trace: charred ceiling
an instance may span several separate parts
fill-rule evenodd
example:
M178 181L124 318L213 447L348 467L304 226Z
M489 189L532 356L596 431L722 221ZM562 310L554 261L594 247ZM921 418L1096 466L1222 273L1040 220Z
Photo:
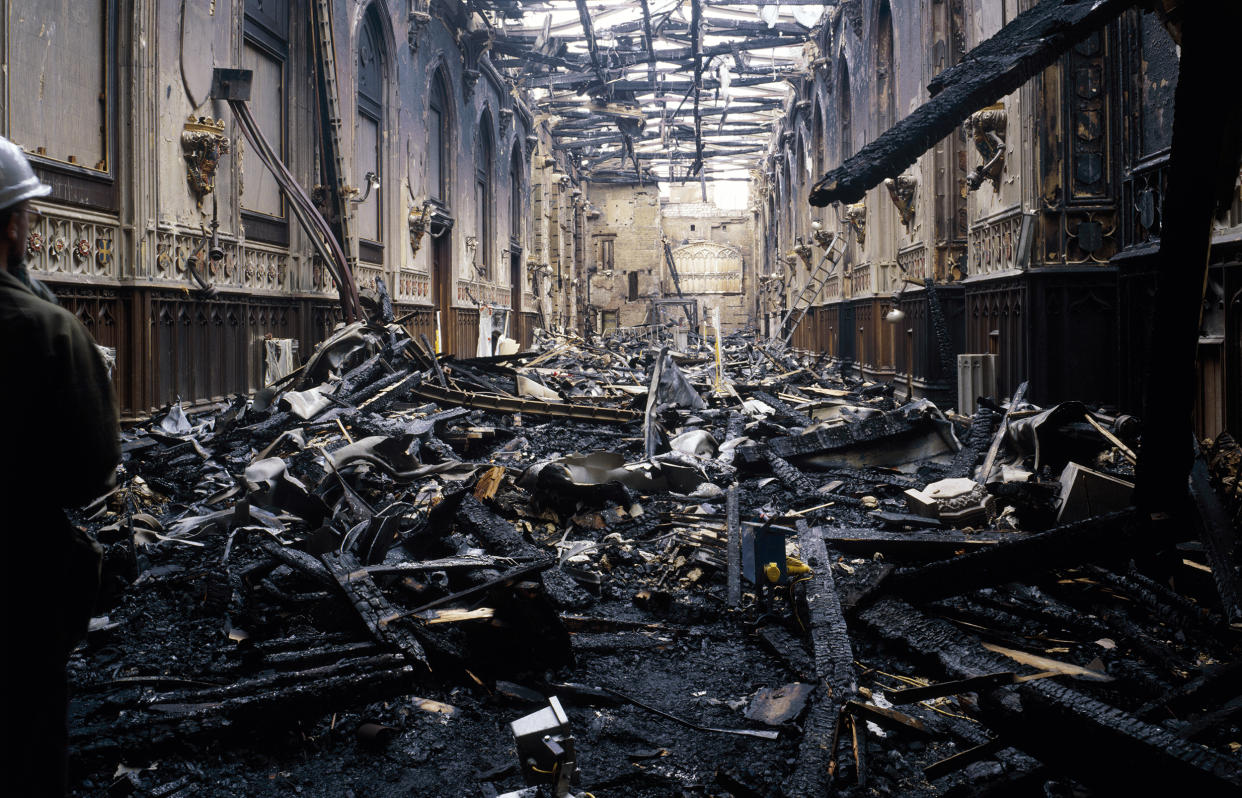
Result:
M790 81L807 68L807 45L825 12L836 4L795 0L778 5L709 0L544 0L540 2L480 2L494 23L490 60L532 93L536 110L548 121L558 149L565 151L593 181L745 178L769 140L774 123L791 97Z

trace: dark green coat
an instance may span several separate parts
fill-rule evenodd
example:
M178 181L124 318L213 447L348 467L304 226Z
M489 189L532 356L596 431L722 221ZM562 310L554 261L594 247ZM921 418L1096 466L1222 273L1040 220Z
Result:
M116 402L104 363L91 337L73 314L38 297L10 272L0 270L0 531L9 572L5 582L5 597L18 603L8 605L10 625L42 627L49 636L57 631L71 639L82 632L93 599L98 577L98 549L69 523L62 509L83 505L113 487L120 451Z

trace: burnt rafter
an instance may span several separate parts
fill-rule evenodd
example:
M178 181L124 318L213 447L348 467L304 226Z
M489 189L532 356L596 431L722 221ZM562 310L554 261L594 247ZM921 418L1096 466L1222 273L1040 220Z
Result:
M1060 0L1042 0L971 51L962 62L939 74L929 85L931 99L815 183L810 193L810 204L821 207L834 202L850 203L861 199L866 191L914 163L917 158L950 133L971 114L999 100L1045 68L1075 44L1138 4L1138 0L1104 0L1070 3Z
M756 164L788 93L787 83L805 72L802 47L814 34L804 15L787 8L756 18L754 4L697 0L672 3L654 0L539 0L522 3L522 16L501 20L488 0L477 0L475 7L492 15L492 62L508 71L517 85L531 93L531 107L550 118L555 150L646 165L662 175L657 165L686 161L686 149L694 151L690 161L678 168L689 176L726 170L737 176ZM807 4L831 9L832 3Z

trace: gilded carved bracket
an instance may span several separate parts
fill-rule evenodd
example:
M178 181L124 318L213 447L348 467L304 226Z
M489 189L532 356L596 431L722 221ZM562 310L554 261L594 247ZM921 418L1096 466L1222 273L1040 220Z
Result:
M967 137L971 140L982 159L982 163L965 177L966 185L969 191L977 190L985 180L992 182L994 190L999 190L999 179L1003 172L1005 163L1005 141L1007 122L1007 114L1002 103L977 111L966 119L964 126Z
M867 215L865 202L860 201L846 206L844 213L844 219L854 231L860 246L865 246L866 217Z
M181 137L183 153L187 163L187 181L200 207L205 197L213 191L216 171L221 156L228 153L230 144L228 137L224 135L224 120L214 120L209 117L191 117L187 119Z
M902 222L907 228L911 225L915 217L914 202L917 189L917 181L913 176L899 175L895 178L888 178L883 182L893 203L897 209Z

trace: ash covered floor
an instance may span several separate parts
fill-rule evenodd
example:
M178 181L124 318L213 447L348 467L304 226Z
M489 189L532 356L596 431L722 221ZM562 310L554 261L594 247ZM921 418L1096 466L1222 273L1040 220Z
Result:
M1192 518L1171 534L1142 523L1128 508L1133 453L1141 448L1142 423L1073 402L1046 409L993 397L970 416L894 397L893 385L861 383L837 363L735 335L722 340L720 375L712 348L692 342L677 352L658 334L591 341L548 337L534 353L472 361L438 360L395 325L341 329L277 389L188 415L174 405L126 433L120 486L77 518L105 547L104 596L87 640L70 658L73 794L121 796L373 796L554 795L551 783L573 771L574 796L939 795L1091 795L1132 788L1230 794L1242 787L1236 553L1238 446L1224 437L1202 454ZM550 765L520 756L510 722L547 708L552 696L564 710L573 745Z

